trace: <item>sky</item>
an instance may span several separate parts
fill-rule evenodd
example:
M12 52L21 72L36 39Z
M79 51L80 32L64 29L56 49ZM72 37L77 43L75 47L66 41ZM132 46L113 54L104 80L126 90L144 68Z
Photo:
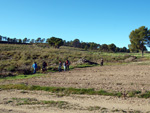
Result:
M23 39L26 37L29 39L37 39L38 37L45 38L49 38L53 36L64 40L69 41L76 39L85 42L94 42L100 44L110 44L114 43L118 47L127 47L130 42L129 35L131 31L137 29L142 26L150 28L150 16L149 9L150 0L0 0L0 35L12 38Z

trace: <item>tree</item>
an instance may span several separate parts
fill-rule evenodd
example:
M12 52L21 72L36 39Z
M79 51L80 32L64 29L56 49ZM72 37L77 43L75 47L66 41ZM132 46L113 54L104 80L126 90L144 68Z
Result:
M147 30L149 29L144 26L142 26L140 27L139 28L132 31L129 36L131 44L130 45L130 50L140 50L142 53L142 57L144 52L144 51L146 47L146 46L150 46L150 30Z
M2 41L2 36L0 34L0 41Z
M63 40L60 38L52 37L48 39L47 38L47 42L51 45L50 46L57 48L58 48L63 45Z
M109 49L107 44L103 44L100 46L100 50L103 51L108 52L109 50Z
M40 43L41 42L41 38L39 36L36 40L36 43Z
M77 47L80 48L81 44L79 39L75 39L72 43L73 47Z
M115 52L116 48L116 45L112 43L113 44L108 45L108 47L111 52Z
M127 48L125 47L123 47L123 52L127 52Z
M19 38L18 43L22 43L22 40L20 39Z
M26 36L23 40L23 43L27 43L27 39Z
M85 49L86 47L87 49L87 43L83 42L81 42L81 48Z
M35 43L35 40L33 39L31 39L30 43Z
M100 45L96 43L92 42L88 43L90 44L90 49L93 50L97 50L98 49Z
M10 42L10 38L8 36L7 41Z
M7 37L3 37L2 36L3 40L7 41Z
M44 43L45 39L44 37L42 40L41 38L41 43Z

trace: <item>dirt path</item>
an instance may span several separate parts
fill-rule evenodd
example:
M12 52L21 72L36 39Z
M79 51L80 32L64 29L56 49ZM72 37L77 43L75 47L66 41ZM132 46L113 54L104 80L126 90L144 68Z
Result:
M32 91L14 90L4 90L0 92L0 112L3 111L2 113L93 113L108 112L110 113L115 112L119 113L126 112L141 112L145 113L149 111L150 113L150 101L149 99L133 98L129 98L123 99L125 98L119 98L107 96L89 95L74 95L59 97L58 95L47 92L41 91ZM37 101L59 101L63 101L68 103L67 106L60 108L57 106L49 106L42 104L36 104L28 105L30 104L20 105L16 105L20 102L19 100L15 101L14 99L28 99L32 100L33 99Z

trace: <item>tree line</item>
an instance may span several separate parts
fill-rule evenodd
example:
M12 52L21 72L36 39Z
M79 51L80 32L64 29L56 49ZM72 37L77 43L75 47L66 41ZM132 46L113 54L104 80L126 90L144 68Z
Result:
M142 26L137 29L131 31L129 35L129 37L131 44L128 45L129 50L126 47L120 48L116 46L116 45L112 43L113 44L102 44L102 45L92 42L83 42L78 39L72 40L74 41L69 41L63 40L60 38L54 37L48 38L46 41L45 38L40 38L40 37L36 39L31 39L31 40L26 38L22 39L18 39L14 38L4 37L0 35L0 41L4 41L10 43L8 42L15 43L49 43L49 45L53 47L58 48L61 46L68 46L77 48L81 48L87 50L98 50L104 52L140 52L141 50L143 56L144 51L147 51L147 48L145 47L150 47L150 31L147 27L143 26Z
M125 48L127 47L120 48L118 47L114 44L113 43L108 45L106 44L102 44L102 45L92 42L83 42L78 39L72 40L74 41L69 41L63 40L60 38L54 37L48 38L46 41L45 38L41 38L39 37L36 39L31 39L31 40L25 37L24 39L20 39L14 38L4 37L0 35L0 41L4 41L10 43L21 43L19 44L24 43L49 43L49 45L53 47L58 48L61 46L67 46L71 47L80 48L87 50L99 50L105 52L130 52L129 49Z
M73 47L80 48L87 50L98 50L104 52L130 52L129 49L128 49L125 47L121 48L116 46L114 43L110 44L102 44L102 45L92 42L82 42L78 39L76 39L72 41L64 41L64 45L67 46Z
M10 43L21 43L19 44L24 43L45 43L45 38L41 38L39 37L36 39L29 39L25 37L24 39L20 39L7 37L3 36L0 35L0 39L1 43L2 41Z
M144 51L147 51L147 47L150 47L150 29L146 28L148 27L142 26L137 29L131 31L129 35L129 37L131 44L128 45L129 50L125 47L121 48L118 47L114 44L113 43L108 45L106 44L102 44L102 45L92 42L87 42L89 43L84 42L80 42L79 38L72 41L62 41L62 45L69 46L73 47L82 48L86 50L88 49L95 50L99 50L105 52L141 52L143 57ZM55 37L48 39L47 43L48 42L51 43L51 39L55 39ZM59 47L59 46L56 47L60 48ZM57 41L56 44L57 45Z
M85 42L78 40L80 39L75 39L72 41L67 41L60 38L55 37L47 38L48 39L38 37L37 39L29 39L25 37L24 39L20 39L14 38L4 37L0 35L0 41L3 41L9 43L20 43L18 44L27 43L49 43L49 45L55 48L59 48L61 46L66 46L78 48L81 48L85 50L98 50L104 52L130 52L129 49L125 48L127 47L120 48L116 46L116 45L112 43L113 44L102 44L102 45L92 42Z

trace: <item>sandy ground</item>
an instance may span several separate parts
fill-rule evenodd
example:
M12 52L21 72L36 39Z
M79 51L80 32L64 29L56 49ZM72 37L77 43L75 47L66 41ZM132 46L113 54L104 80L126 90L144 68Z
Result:
M134 113L138 112L138 113L142 112L144 113L148 112L150 113L150 101L149 99L133 98L128 98L126 99L122 98L118 98L109 96L87 95L73 95L60 97L57 95L42 91L26 91L26 93L22 93L22 90L6 90L0 92L0 112L3 113L99 113L103 112L106 113L111 113L115 112L118 113L129 112ZM35 99L39 101L64 101L68 103L68 105L63 107L64 108L60 108L57 106L51 106L35 104L31 105L17 105L17 102L14 102L13 98L16 98L21 99L26 98Z
M27 91L23 93L25 91L19 90L0 90L0 113L103 113L109 113L113 112L120 113L126 112L131 113L139 113L141 112L146 113L150 113L150 99L134 98L126 98L120 97L122 98L108 96L92 95L75 95L63 96L61 97L56 94L51 93L42 91ZM103 89L109 91L116 91L125 92L137 90L144 92L146 91L150 91L150 73L149 75L150 65L122 65L120 66L105 66L101 67L101 66L96 67L84 68L79 68L66 72L50 73L44 76L35 78L20 80L5 81L1 81L0 84L15 84L24 83L30 85L50 86L61 87L87 88L93 88L97 90ZM43 100L48 101L54 100L55 101L64 101L68 103L67 105L60 109L58 106L36 105L38 104L32 105L17 105L17 101L13 100L13 98L28 98L35 99L39 101Z

